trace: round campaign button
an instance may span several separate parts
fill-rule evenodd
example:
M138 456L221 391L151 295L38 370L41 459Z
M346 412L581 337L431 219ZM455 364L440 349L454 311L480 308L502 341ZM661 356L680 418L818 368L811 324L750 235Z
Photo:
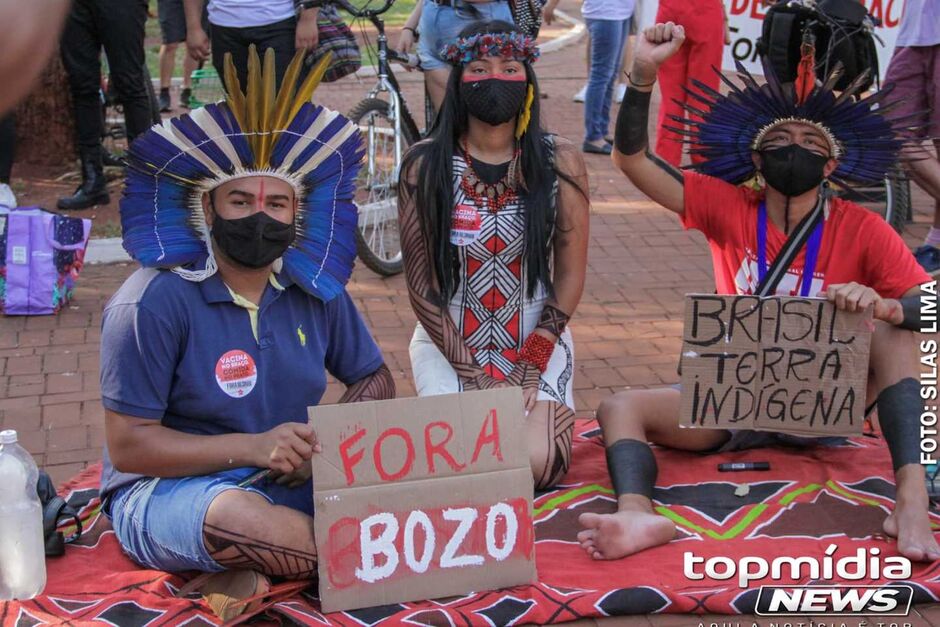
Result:
M473 206L462 204L457 204L454 209L452 215L452 222L450 240L451 244L458 246L466 246L476 241L480 234L482 220L479 212L477 208Z
M234 398L240 398L249 394L253 389L257 380L257 369L253 358L243 350L231 350L222 355L215 366L215 375L218 385L225 393Z

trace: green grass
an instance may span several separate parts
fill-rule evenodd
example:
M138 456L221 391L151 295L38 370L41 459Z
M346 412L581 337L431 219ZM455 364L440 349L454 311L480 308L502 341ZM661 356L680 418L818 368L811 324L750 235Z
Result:
M159 53L161 38L158 18L154 17L146 21L145 42L145 52L148 69L152 78L159 78ZM387 27L400 27L405 23L415 5L416 0L396 0L389 10L382 15ZM182 76L182 60L185 53L185 45L181 45L177 50L176 57L176 65L174 69L174 76ZM367 0L350 0L350 3L359 8L367 6ZM150 11L155 17L157 12L157 0L150 0ZM367 65L372 63L371 56L363 50L363 63ZM382 0L368 0L368 5L372 7L380 6ZM359 32L359 23L352 25L354 32ZM341 13L348 23L349 14ZM370 30L372 25L367 23Z

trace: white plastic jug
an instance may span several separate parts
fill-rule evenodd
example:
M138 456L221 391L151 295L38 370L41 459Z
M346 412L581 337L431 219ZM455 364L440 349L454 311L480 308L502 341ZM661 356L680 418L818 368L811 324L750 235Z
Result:
M46 582L45 555L41 505L37 492L38 469L31 455L17 444L16 430L0 431L0 600L29 600L42 592Z

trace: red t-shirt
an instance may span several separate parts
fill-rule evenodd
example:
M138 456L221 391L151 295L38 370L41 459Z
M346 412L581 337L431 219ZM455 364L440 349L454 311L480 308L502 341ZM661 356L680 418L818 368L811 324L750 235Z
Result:
M930 277L916 261L902 239L880 216L854 203L834 197L826 220L809 296L813 297L829 285L854 282L873 288L884 298L898 298L913 287L929 281ZM716 178L692 172L684 172L685 203L682 221L685 228L701 230L708 240L711 250L717 291L721 294L752 294L758 283L757 250L758 208L761 196L752 190L732 185ZM806 245L805 244L776 290L777 295L798 295L802 281ZM786 241L786 235L768 219L766 260L769 267Z

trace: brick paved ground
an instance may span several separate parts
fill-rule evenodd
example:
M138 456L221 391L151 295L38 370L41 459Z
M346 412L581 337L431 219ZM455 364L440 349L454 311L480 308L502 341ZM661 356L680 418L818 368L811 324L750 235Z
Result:
M619 388L655 386L676 381L675 364L681 330L682 295L689 292L711 290L711 266L703 236L683 230L675 217L641 195L603 156L585 155L591 177L592 229L587 285L572 326L576 344L575 398L579 415L590 416L601 400ZM100 458L104 435L98 383L100 321L103 304L134 268L128 263L85 267L72 306L55 317L0 318L0 427L17 429L25 446L59 482ZM359 265L349 287L383 351L401 395L414 395L407 349L414 322L402 276L383 280ZM570 99L583 82L583 43L544 56L537 65L543 91L549 96L541 101L547 127L577 143L581 141L583 107ZM325 104L344 111L365 94L371 82L351 80L323 86L319 93ZM926 197L917 189L914 199L919 213L906 234L912 246L924 236L928 218ZM406 94L414 109L420 110L421 88L417 73L403 75ZM341 392L334 384L325 400L335 400Z

